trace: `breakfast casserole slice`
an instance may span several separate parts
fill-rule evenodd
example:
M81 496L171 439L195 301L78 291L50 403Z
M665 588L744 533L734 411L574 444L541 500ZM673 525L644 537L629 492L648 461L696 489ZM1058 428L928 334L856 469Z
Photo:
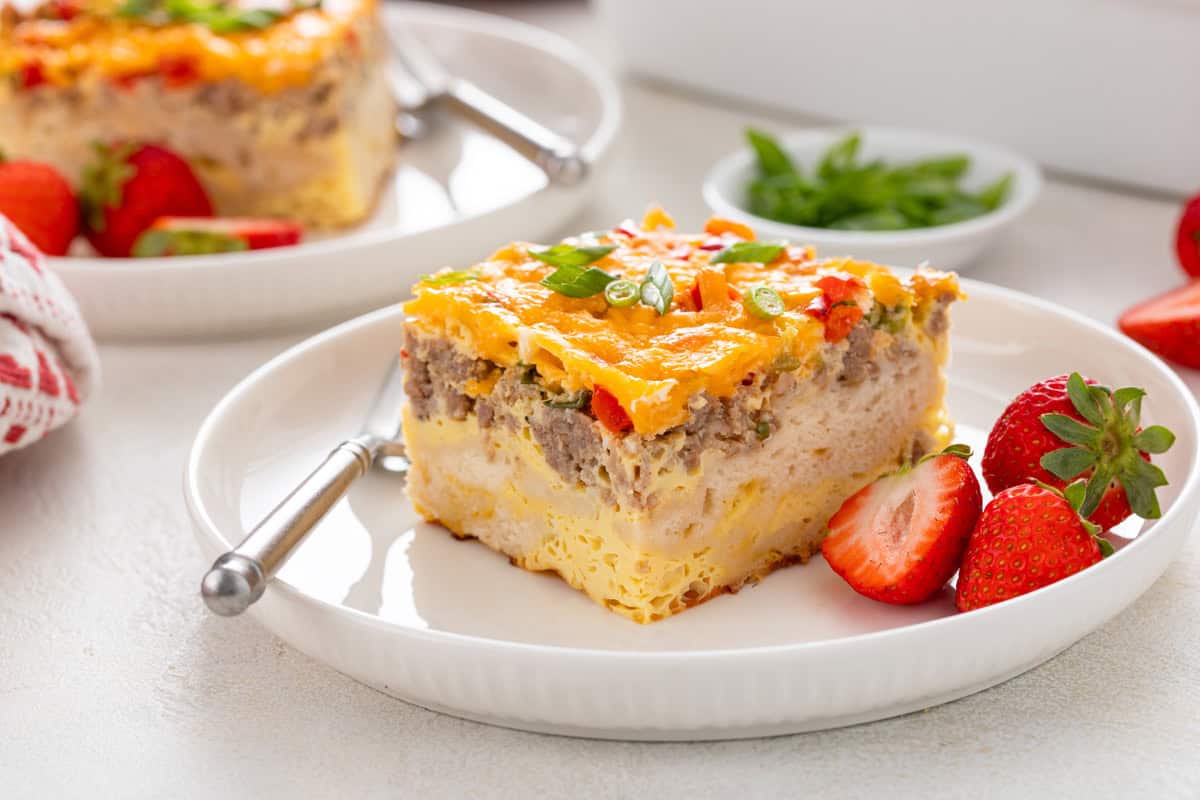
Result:
M665 213L653 209L643 222L574 238L550 248L514 243L468 271L442 271L419 282L405 308L406 405L403 431L412 466L407 489L417 511L461 537L475 537L529 571L551 571L611 610L642 623L656 621L808 557L819 547L827 521L843 500L885 471L946 443L951 432L943 404L949 304L960 295L955 275L924 269L902 278L880 266L846 258L817 260L811 249L754 241L753 232L737 223L711 219L702 235L679 235Z
M0 2L0 147L8 156L47 161L75 180L93 157L92 142L144 142L162 145L188 159L223 216L288 217L312 227L339 227L362 220L369 213L395 155L394 106L385 75L386 44L375 0L261 0L255 4L206 0L50 0L24 12Z

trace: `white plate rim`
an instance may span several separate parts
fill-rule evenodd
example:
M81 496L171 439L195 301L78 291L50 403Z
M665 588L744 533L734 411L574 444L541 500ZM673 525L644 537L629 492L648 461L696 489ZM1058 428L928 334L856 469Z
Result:
M1192 456L1187 476L1178 496L1152 529L1141 534L1110 558L1040 590L976 610L882 630L822 640L720 649L696 649L661 651L604 649L518 642L439 630L425 630L398 625L363 611L317 598L282 580L276 578L268 588L300 603L313 605L327 613L344 613L354 621L376 627L388 634L416 638L442 644L465 645L563 659L585 658L619 662L634 661L670 667L701 660L712 662L744 657L787 658L824 650L865 646L899 636L925 634L941 629L975 625L1009 614L1017 616L1025 606L1064 592L1085 581L1104 580L1125 552L1146 547L1144 542L1183 511L1192 495L1200 494L1200 446ZM197 537L206 537L210 545L225 548L232 546L220 532L201 503L200 475L205 447L225 413L272 371L361 329L402 313L398 304L374 311L323 331L291 347L254 370L225 395L202 422L191 447L184 471L183 491ZM1018 291L975 280L961 280L964 291L992 294L1003 300L1032 305L1036 309L1061 316L1138 355L1168 383L1183 400L1194 431L1200 436L1200 404L1178 375L1154 354L1099 322L1076 311Z
M599 124L588 140L580 145L582 156L589 165L595 165L610 148L621 126L623 114L619 88L611 75L588 53L563 36L527 23L472 9L451 7L425 2L406 2L401 5L380 9L384 16L424 18L440 24L469 29L485 28L489 34L547 53L576 67L599 92L602 112ZM293 246L230 254L143 258L106 258L97 256L47 257L53 270L67 276L109 272L132 274L169 272L190 273L236 263L239 269L253 269L267 263L285 262L297 257L310 258L333 257L345 251L397 243L410 235L428 234L473 220L497 209L486 209L431 228L401 234L387 228L360 231L352 227L330 237ZM546 184L514 202L554 189L552 184Z
M1043 184L1042 172L1036 162L1008 148L964 137L913 129L864 124L839 124L793 130L776 137L786 152L797 144L835 138L854 132L860 132L864 141L874 136L886 139L911 141L929 147L932 152L962 152L970 156L986 154L998 160L1008 162L1015 177L1013 195L997 209L972 219L946 225L902 231L856 231L801 226L762 217L731 201L721 188L731 175L746 169L754 159L751 149L747 144L719 159L704 177L702 193L713 212L756 226L761 230L785 231L799 241L811 240L819 242L833 240L846 247L881 247L927 245L963 238L1005 226L1024 214L1040 194Z

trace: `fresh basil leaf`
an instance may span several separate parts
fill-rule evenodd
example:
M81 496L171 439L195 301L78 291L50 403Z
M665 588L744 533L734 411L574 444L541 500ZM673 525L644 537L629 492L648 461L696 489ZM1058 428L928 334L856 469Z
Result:
M965 174L971 164L968 156L960 154L955 155L943 156L916 161L901 169L913 175L929 175L950 178L958 178Z
M467 270L455 270L427 275L422 275L419 280L423 283L435 286L456 284L468 281L478 280L480 277L477 271L471 269Z
M824 180L829 180L853 168L861 142L861 136L856 132L848 135L831 146L824 155L818 167L817 173Z
M669 274L661 262L656 260L650 266L646 276L640 286L640 294L642 303L655 309L659 315L665 315L670 308L674 295L674 285Z
M757 263L768 264L775 260L786 248L786 243L776 242L738 241L728 246L715 254L710 261L711 264L728 263Z
M758 216L795 225L853 230L901 230L951 224L981 216L1001 205L1012 183L1009 175L976 193L964 190L959 184L970 168L970 158L963 154L938 155L901 165L890 165L878 159L867 162L861 160L861 139L855 132L829 146L812 172L801 178L801 166L793 162L770 135L752 128L746 134L757 160L757 176L745 184L745 207Z
M540 283L560 294L574 298L587 298L603 292L607 285L617 279L614 276L595 267L590 267L585 270L577 266L564 265L557 268L555 272L542 279Z
M559 409L582 409L589 406L592 396L591 390L582 390L576 395L563 400L545 400L544 404L549 407Z
M1010 172L983 189L977 196L977 201L990 212L996 209L1005 201L1009 193L1014 176Z
M157 3L153 0L128 0L116 10L116 16L124 18L144 18L150 15L153 10L155 10Z
M831 223L827 226L832 229L859 231L903 230L911 227L908 218L898 210L885 208L874 211L864 212L843 217Z
M530 255L543 262L556 267L585 267L603 258L616 249L616 245L576 246L562 243L540 251L530 251Z
M268 27L280 18L281 13L267 9L251 9L241 11L235 14L234 18L242 27L256 29L262 29Z
M798 176L798 172L791 160L783 150L775 138L764 132L749 127L746 131L746 136L757 157L759 171L765 176Z
M975 218L987 213L988 208L975 199L963 196L965 197L955 197L940 208L931 213L930 220L934 226L939 226L953 224Z

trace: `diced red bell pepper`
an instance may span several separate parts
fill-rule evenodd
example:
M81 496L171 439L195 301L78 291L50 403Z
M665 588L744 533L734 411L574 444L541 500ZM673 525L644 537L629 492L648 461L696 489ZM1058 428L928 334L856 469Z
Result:
M633 421L613 394L597 384L594 389L591 400L591 410L598 420L609 430L615 433L623 432L633 428Z
M834 273L836 274L825 275L817 279L813 284L824 292L830 302L830 306L852 299L852 295L865 287L864 283L855 276L844 273Z
M854 327L860 322L864 315L862 310L857 304L849 303L843 303L833 306L830 310L825 323L824 337L827 342L836 343L846 338Z

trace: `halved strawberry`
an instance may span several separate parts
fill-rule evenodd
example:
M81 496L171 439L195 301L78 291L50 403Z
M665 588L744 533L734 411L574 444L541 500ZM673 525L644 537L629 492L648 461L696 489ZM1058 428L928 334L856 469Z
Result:
M957 570L982 506L980 484L967 462L971 450L963 445L953 445L941 453L922 459L917 465L883 476L848 499L828 523L829 533L822 546L822 553L831 567L856 591L875 600L895 604L919 603L935 595Z
M139 257L198 254L263 249L294 245L300 242L304 230L298 222L280 219L224 218L200 217L161 217L140 236L134 245L132 255Z
M1200 368L1200 278L1185 286L1154 298L1130 309L1121 316L1118 323L1121 330L1136 341L1161 356L1189 367ZM1200 218L1200 203L1195 212Z

